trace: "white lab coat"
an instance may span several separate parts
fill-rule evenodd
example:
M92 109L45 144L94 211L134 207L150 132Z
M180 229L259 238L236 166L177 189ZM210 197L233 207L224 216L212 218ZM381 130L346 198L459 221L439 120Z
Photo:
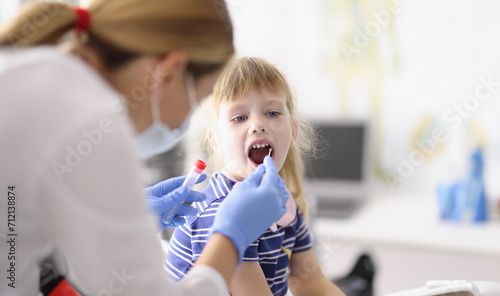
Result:
M227 295L227 289L221 275L210 267L195 268L182 282L174 283L167 278L164 267L165 261L155 232L157 223L146 207L143 194L132 125L117 107L120 97L94 70L74 56L61 53L50 47L41 47L20 51L0 50L0 231L0 295L24 295L23 288L34 284L39 278L30 275L39 261L54 251L60 256L59 268L65 271L68 280L88 295L215 295ZM15 185L9 196L15 203L15 221L10 207L11 224L8 225L9 185ZM14 278L8 278L10 265L14 264ZM16 288L9 287L14 279Z

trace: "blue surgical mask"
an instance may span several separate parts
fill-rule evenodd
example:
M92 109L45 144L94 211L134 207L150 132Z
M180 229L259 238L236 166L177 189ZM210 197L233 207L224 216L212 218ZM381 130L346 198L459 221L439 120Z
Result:
M139 151L140 157L144 159L163 153L172 149L178 143L189 127L189 123L192 112L197 103L194 81L192 73L186 72L185 78L190 107L190 111L180 126L176 129L172 130L171 128L161 121L160 114L159 98L155 95L151 99L151 107L153 120L153 124L147 128L138 135Z

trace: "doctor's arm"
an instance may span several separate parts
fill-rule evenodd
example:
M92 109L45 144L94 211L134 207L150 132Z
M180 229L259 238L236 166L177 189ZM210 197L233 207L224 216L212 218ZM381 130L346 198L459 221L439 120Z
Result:
M171 281L165 273L163 255L156 234L156 220L146 207L142 188L139 163L136 159L134 144L131 132L118 115L105 113L87 119L74 132L68 131L66 138L60 139L59 151L54 151L55 156L50 158L52 165L57 162L70 168L46 174L45 179L40 181L40 200L37 209L41 214L42 233L65 261L58 264L59 269L69 281L85 294L91 295L120 293L120 295L164 295L166 290L171 295L182 295L182 288ZM77 149L85 139L80 130L92 131L102 118L111 121L109 132L102 135L102 140L84 155L76 155ZM70 157L65 147L71 147L75 152ZM208 286L209 295L219 295L212 288ZM191 295L204 295L200 293Z
M290 261L289 288L292 292L294 296L345 296L335 285L326 279L316 258L312 250L309 250L301 252L293 252Z
M230 291L231 295L238 296L250 296L254 295L271 296L273 295L265 278L265 276L260 265L258 261L252 261L250 262L242 262L241 264L234 274L234 276L229 286Z

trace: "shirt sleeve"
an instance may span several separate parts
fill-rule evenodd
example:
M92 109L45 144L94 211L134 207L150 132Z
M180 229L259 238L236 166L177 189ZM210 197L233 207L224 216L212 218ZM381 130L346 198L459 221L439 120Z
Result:
M295 245L292 251L295 252L299 252L308 250L312 248L312 244L311 235L308 227L299 209L297 209L297 219L296 238Z
M208 201L199 202L193 204L194 207L201 211L200 215L196 217L187 217L188 223L175 229L170 241L170 246L167 257L167 269L169 273L174 279L179 280L185 277L189 270L194 266L194 262L200 257L203 250L209 239L209 232L214 220L215 214L222 199L210 201L214 194L209 190L203 191L207 196Z
M139 165L130 128L121 118L112 114L104 114L89 121L73 134L63 139L58 147L66 147L56 152L55 157L50 164L50 171L40 183L40 198L37 207L42 214L40 223L46 236L64 260L59 267L73 284L85 294L94 295L120 294L126 295L222 295L228 292L216 271L208 268L197 270L181 284L176 284L168 278L164 266L165 261L156 233L156 219L147 209L140 180ZM107 123L104 130L99 128L99 124L104 119Z
M211 203L191 225L190 227L191 243L192 250L193 262L197 260L201 254L204 248L208 241L210 228L213 224L216 213L220 204L223 202L224 198L220 198ZM247 248L243 256L243 261L258 261L259 258L258 253L258 241L255 241Z
M200 215L190 226L191 245L192 251L192 261L195 262L200 256L209 239L210 228L213 224L217 209L222 199L220 199L211 203Z
M257 261L259 260L258 249L259 244L259 240L257 238L257 240L250 244L248 248L245 251L243 255L242 261L252 262L253 261Z

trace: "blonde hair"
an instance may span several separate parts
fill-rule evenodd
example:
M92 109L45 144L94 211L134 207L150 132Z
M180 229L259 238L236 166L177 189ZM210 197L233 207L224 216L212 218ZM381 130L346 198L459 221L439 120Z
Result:
M185 52L188 56L192 65L213 65L210 70L227 62L234 52L232 30L232 25L223 0L155 0L94 0L89 4L88 11L90 15L90 26L86 33L88 37L86 43L104 52L108 51L104 58L112 58L114 53L119 55L118 59L126 61L127 54L131 56L142 54L166 54L171 51L178 50ZM25 4L18 15L0 30L0 45L11 45L18 48L44 44L56 44L64 34L74 28L77 22L77 16L72 7L66 4L55 1L39 1Z
M211 171L217 171L223 168L223 162L219 155L211 147L209 134L215 131L215 123L219 115L219 108L222 103L233 101L253 90L266 90L276 95L285 95L286 103L291 119L292 128L296 137L290 147L282 168L279 173L286 183L288 189L291 193L304 216L307 216L307 205L303 185L304 164L302 154L313 151L315 134L312 126L300 117L297 113L289 86L283 74L273 65L264 59L255 57L243 57L232 62L226 67L216 84L212 96L203 102L193 116L192 125L196 127L191 130L189 137L190 143L194 140L199 143L189 148L207 158Z

